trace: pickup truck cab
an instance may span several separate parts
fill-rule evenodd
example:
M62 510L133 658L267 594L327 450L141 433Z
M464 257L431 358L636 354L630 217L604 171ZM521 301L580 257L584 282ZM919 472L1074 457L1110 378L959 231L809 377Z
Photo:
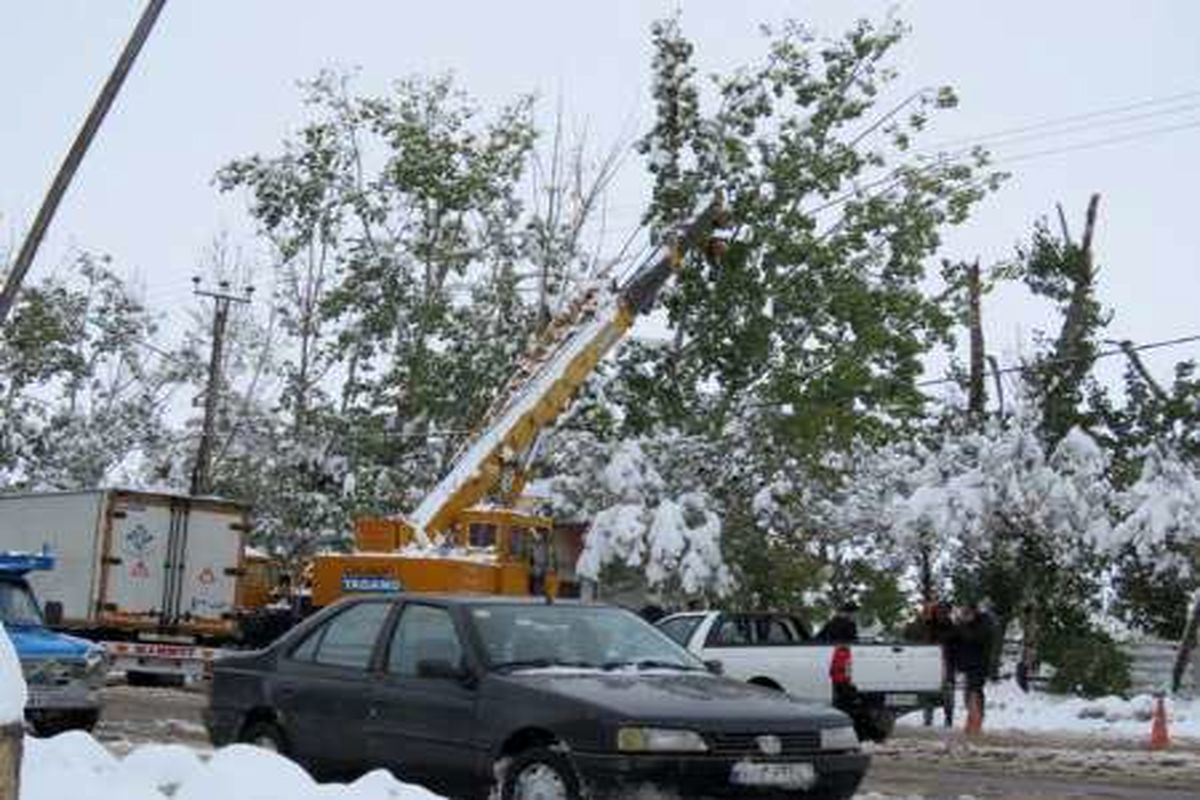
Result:
M17 652L28 688L26 720L36 734L47 735L74 728L89 730L98 722L101 707L99 692L104 682L106 667L103 649L94 643L53 631L47 625L37 601L25 577L29 571L53 569L54 559L47 554L0 553L0 619Z
M941 647L934 645L918 645L878 642L826 643L813 640L800 618L784 613L742 613L706 611L671 615L656 623L661 631L706 662L719 662L724 673L729 677L786 692L796 698L831 704L851 715L860 738L881 741L891 734L896 717L909 711L941 705L943 666Z

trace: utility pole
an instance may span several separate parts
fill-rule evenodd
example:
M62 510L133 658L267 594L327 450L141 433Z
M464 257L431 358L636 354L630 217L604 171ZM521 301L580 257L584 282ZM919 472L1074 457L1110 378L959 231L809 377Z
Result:
M205 495L211 493L211 461L221 373L224 339L231 303L248 304L254 290L252 286L246 286L243 295L230 294L228 281L219 281L217 290L208 290L201 288L201 278L193 277L194 294L214 300L214 312L212 332L212 343L205 398L205 407L202 434L192 475L191 496Z
M15 260L9 269L7 280L0 294L0 325L4 322L13 306L26 274L32 263L44 236L82 160L119 92L138 55L149 36L166 0L150 0L71 146L54 179L23 242Z
M968 319L970 340L969 357L969 377L968 410L977 423L983 419L986 401L985 388L985 356L981 306L982 286L979 258L967 267Z

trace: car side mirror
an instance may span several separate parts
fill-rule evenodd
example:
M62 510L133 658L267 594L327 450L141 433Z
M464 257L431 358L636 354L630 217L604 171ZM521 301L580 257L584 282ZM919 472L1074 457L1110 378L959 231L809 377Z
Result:
M43 615L46 624L50 627L56 627L62 624L63 618L63 606L61 602L57 601L48 601L44 604Z
M705 667L711 674L718 675L724 675L724 669L723 662L719 660L708 660L703 663Z
M461 681L466 681L469 676L468 672L460 666L456 665L445 659L420 659L417 664L417 677Z

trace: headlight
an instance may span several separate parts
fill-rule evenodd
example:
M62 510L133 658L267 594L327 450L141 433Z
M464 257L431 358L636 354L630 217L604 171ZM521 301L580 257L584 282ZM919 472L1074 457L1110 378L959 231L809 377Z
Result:
M847 750L859 748L859 740L852 727L825 728L820 731L821 749L826 750Z
M89 676L93 676L106 671L106 657L103 648L96 648L87 653L84 660L84 665L85 673Z
M688 730L641 727L623 727L618 729L617 746L620 752L634 753L651 752L704 752L708 749L706 743L698 733Z

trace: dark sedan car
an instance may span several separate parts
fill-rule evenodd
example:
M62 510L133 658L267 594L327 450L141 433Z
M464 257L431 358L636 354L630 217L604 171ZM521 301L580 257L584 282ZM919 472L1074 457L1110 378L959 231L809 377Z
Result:
M661 797L851 797L867 766L848 718L839 712L711 674L702 663L637 616L613 607L524 600L404 595L346 600L307 620L265 650L224 658L215 665L207 722L214 745L243 741L280 750L319 775L348 775L379 767L454 797L484 797L498 783L502 800L547 800L628 796L649 789Z

